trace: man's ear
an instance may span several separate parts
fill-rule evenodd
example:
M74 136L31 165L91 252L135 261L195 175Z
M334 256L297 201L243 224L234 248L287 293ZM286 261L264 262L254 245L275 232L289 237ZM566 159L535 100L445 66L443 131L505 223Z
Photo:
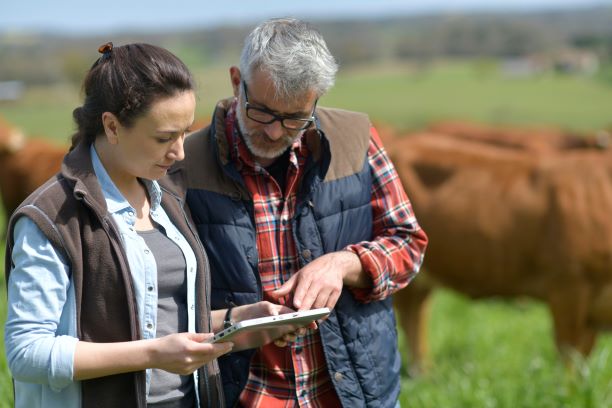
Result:
M117 118L113 113L109 112L104 112L102 115L102 119L104 130L107 140L111 144L117 144L119 141L118 135L118 131L120 124Z
M242 80L240 71L238 67L234 66L232 66L229 71L230 75L231 82L235 98L239 98L241 80Z

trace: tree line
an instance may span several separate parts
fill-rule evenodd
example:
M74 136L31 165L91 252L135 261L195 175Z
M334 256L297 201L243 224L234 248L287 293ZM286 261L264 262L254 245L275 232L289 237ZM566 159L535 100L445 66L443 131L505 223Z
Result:
M593 51L604 63L612 58L612 6L550 11L500 13L448 13L406 16L368 20L330 20L312 21L325 36L333 53L343 67L377 61L409 61L420 62L443 58L503 58L518 57L545 51L568 48ZM159 33L113 33L110 37L94 36L64 36L51 33L33 33L16 35L0 34L0 81L20 80L30 84L45 84L65 81L79 83L91 63L96 57L96 46L111 39L118 44L135 41L151 42L171 49L193 67L205 67L212 64L237 61L244 37L251 27L246 26L223 26L207 29L196 29Z

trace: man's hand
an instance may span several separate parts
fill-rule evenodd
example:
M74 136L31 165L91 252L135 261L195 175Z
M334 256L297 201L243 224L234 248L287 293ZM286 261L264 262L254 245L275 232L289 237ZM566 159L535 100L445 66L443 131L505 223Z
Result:
M361 263L357 255L349 251L338 251L321 256L302 268L278 289L268 294L275 299L283 297L293 292L293 304L296 309L303 310L326 307L333 309L341 293L344 284L357 287L367 287L369 281L362 269Z

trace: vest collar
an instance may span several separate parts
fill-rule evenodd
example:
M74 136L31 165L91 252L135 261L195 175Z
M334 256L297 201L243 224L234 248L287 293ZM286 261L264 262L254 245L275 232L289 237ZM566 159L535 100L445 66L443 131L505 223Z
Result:
M61 171L62 175L74 185L73 193L76 199L84 199L102 219L107 212L106 202L94 170L92 160L89 143L81 142L67 154L62 164Z

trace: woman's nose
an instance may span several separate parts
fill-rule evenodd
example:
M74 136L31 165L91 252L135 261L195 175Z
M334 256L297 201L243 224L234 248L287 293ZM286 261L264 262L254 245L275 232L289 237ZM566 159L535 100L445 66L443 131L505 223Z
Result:
M184 134L179 137L178 137L174 143L172 143L171 147L168 153L168 157L169 157L174 160L179 161L183 160L185 156L184 151L184 140L185 136Z

